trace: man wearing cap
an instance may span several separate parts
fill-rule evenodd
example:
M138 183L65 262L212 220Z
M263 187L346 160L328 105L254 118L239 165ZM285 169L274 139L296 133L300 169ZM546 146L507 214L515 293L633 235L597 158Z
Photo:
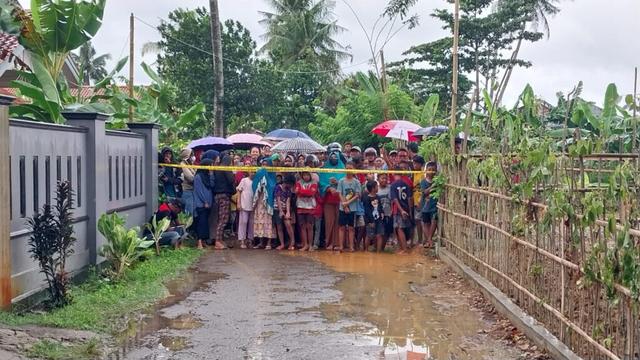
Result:
M375 168L375 160L377 156L377 151L372 147L368 147L370 148L365 149L364 153L365 161L365 167L369 169L371 169Z
M389 168L394 169L398 166L399 162L398 156L398 152L397 150L393 150L389 152L388 159L388 164Z
M361 148L357 146L352 146L349 152L346 152L346 149L345 151L345 155L348 156L348 161L353 161L361 156Z

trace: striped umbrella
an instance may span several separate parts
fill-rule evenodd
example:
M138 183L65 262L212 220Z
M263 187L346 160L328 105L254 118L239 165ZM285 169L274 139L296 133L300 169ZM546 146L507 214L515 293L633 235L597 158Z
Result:
M290 138L292 139L285 140L275 145L271 150L277 152L300 153L318 153L326 151L324 147L311 139L301 138Z

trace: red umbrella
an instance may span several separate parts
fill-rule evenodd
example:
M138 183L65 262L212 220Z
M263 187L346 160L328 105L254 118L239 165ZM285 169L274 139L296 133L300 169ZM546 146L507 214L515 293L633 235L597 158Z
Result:
M412 134L421 128L420 126L411 122L403 120L389 120L380 124L373 128L371 132L378 135L385 137L398 139L408 141L418 141L419 139Z

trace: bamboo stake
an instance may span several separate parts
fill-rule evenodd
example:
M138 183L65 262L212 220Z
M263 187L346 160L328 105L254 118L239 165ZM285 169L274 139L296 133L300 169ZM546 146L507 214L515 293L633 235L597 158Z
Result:
M518 202L518 198L507 196L502 194L496 193L486 190L467 187L450 184L446 184L447 187L451 187L466 191L482 193L495 197L506 199L511 201ZM547 210L548 206L547 205L535 202L527 202L527 204L538 208L542 210ZM636 237L640 237L640 230L634 229L628 229L629 234ZM597 219L595 222L598 225L602 227L607 227L608 225L607 221ZM625 230L624 226L617 224L616 227L619 230ZM584 215L580 214L576 214L576 219L582 219Z
M557 310L516 282L507 275L500 271L485 263L480 259L467 252L452 242L449 242L461 252L475 261L483 265L490 270L504 279L521 292L526 295L534 302L541 305L559 320L576 332L608 358L614 360L621 360L618 356L607 349L592 338L582 329L564 316Z
M439 204L437 208L456 217L470 221L479 225L484 226L501 234L517 243L522 245L547 257L558 263L563 264L570 269L583 273L580 266L565 259L559 257L526 241L519 238L491 224L450 210ZM618 284L614 284L615 289L622 293L624 295L631 297L631 291L627 288Z
M460 0L454 0L454 7L453 42L452 53L453 62L452 67L452 91L451 112L451 116L449 130L451 132L450 137L451 152L455 155L455 136L453 133L456 126L457 110L458 80L458 53L459 31L459 16Z

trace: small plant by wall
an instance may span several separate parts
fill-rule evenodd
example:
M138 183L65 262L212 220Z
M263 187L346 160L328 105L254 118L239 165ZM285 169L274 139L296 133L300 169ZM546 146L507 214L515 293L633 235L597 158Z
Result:
M150 251L148 250L155 242L144 239L139 236L140 231L138 226L127 230L124 225L126 220L115 212L111 214L103 214L98 221L98 229L102 235L106 238L107 242L100 250L100 255L106 258L111 266L109 271L116 280L122 277L125 270Z
M66 259L74 253L73 246L76 240L73 234L73 194L69 181L58 182L56 193L55 205L44 204L41 213L36 213L33 217L28 219L27 222L32 234L29 240L29 250L32 256L38 263L40 268L46 279L52 307L62 307L71 301L69 290L69 280L66 268Z

